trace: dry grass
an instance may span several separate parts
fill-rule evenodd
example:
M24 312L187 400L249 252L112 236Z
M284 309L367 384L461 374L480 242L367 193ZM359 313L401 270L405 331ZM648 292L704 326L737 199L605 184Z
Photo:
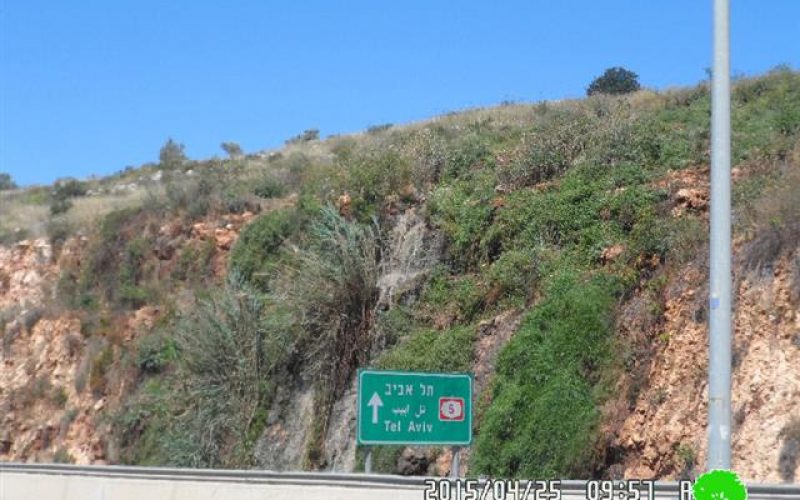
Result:
M57 221L70 227L79 228L90 228L96 221L113 211L142 205L150 200L163 198L164 187L143 187L117 194L108 194L80 197L71 200L73 205L65 214L55 217L51 216L47 198L36 194L42 189L36 188L0 194L0 243L12 243L23 239L46 237L51 221Z
M800 165L791 165L775 185L765 191L764 195L754 205L755 216L756 236L746 245L744 256L745 264L748 269L755 269L764 266L770 267L779 256L796 248L800 242L800 198L797 194L797 187L800 183Z
M67 212L66 217L67 222L76 227L84 227L113 211L143 205L150 197L161 198L163 194L163 187L149 189L141 188L118 195L105 195L77 198L73 200L73 207Z
M0 201L0 243L17 241L29 237L34 237L45 234L49 211L48 207L44 205L27 204L11 196L1 196Z

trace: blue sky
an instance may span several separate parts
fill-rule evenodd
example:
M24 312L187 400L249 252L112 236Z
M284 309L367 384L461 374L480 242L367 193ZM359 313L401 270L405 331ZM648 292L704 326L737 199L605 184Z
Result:
M495 104L505 100L534 101L583 95L587 83L609 66L622 65L637 72L643 85L659 89L703 80L711 58L711 0L533 0L496 2L458 1L207 1L0 1L0 171L10 172L20 184L48 183L59 177L109 173L156 159L159 147L169 135L184 143L189 157L203 158L222 153L218 144L228 140L239 142L247 152L276 146L306 128L319 128L323 135L356 131L381 122L403 123L462 108ZM800 69L800 0L732 0L732 68L735 73L754 74L784 62Z

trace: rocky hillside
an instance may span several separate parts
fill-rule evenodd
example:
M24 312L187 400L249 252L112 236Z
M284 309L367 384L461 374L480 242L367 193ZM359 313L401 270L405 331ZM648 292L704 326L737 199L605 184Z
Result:
M691 477L702 465L705 454L707 242L710 99L706 83L692 88L473 110L402 127L380 126L358 135L320 139L303 133L278 151L203 161L169 158L106 178L0 193L0 330L3 334L0 374L0 460L351 471L362 467L364 453L355 446L355 371L361 367L474 372L477 408L474 446L464 452L463 473L510 477ZM734 375L734 467L746 478L762 481L797 481L800 474L800 142L800 74L778 68L765 76L737 81L733 97L736 321ZM379 447L373 456L377 470L406 474L445 474L451 465L448 449Z

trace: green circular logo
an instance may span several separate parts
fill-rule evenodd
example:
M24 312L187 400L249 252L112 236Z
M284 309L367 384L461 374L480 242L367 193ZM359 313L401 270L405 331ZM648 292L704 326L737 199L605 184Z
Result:
M737 474L731 471L719 469L707 472L699 476L693 486L693 492L695 500L747 500L748 496L746 487L739 478Z

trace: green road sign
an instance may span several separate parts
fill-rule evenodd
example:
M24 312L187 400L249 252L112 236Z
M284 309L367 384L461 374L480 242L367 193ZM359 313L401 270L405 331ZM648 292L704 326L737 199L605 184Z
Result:
M393 444L442 445L470 445L472 438L472 376L468 374L447 374L370 370L360 370L358 376L358 443L364 445Z

